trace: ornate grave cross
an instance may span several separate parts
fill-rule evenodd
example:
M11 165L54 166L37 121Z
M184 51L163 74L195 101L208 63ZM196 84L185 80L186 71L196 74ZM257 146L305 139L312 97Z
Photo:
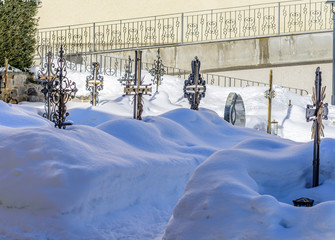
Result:
M45 98L45 113L42 115L46 118L51 121L53 120L52 118L52 114L54 111L54 104L52 101L52 82L57 78L56 73L57 69L52 61L53 57L53 55L50 51L46 56L47 60L43 67L43 64L38 74L38 78L43 87L43 88L41 92L44 94Z
M60 52L60 56L58 60L58 67L56 72L57 78L52 79L52 100L55 105L55 110L53 116L53 120L55 123L55 127L61 128L65 129L67 125L71 125L73 123L65 122L66 118L69 114L67 110L66 104L69 100L74 98L76 93L78 90L76 87L76 83L71 81L67 78L66 61L64 55L63 46L61 46Z
M183 91L184 89L184 98L188 98L188 100L191 105L191 109L196 110L198 110L201 98L205 97L206 87L206 82L204 81L199 73L200 67L200 62L197 56L192 62L191 61L192 72L189 77L187 81L186 79L184 85Z
M124 95L134 95L134 113L133 117L138 120L142 120L142 119L141 115L143 111L143 107L142 100L143 95L151 95L149 94L153 91L152 90L151 84L146 85L142 84L141 73L141 63L142 51L135 51L135 80L133 84L124 87Z
M312 132L312 139L314 138L313 166L313 187L319 186L319 167L320 163L319 152L319 146L321 142L321 136L325 137L324 136L324 130L323 132L324 127L322 123L322 119L328 120L328 104L323 102L325 98L326 87L322 87L322 81L321 74L319 66L316 70L315 87L313 87L313 94L312 98L313 102L313 105L307 105L306 112L306 118L307 122L312 121L313 119Z
M74 98L77 91L76 84L70 80L66 77L67 73L66 68L66 61L64 55L63 47L61 46L60 52L60 56L57 61L57 69L52 62L52 55L50 52L48 55L48 60L45 66L47 69L42 68L39 74L39 77L45 88L41 91L45 94L47 107L47 113L43 116L47 116L49 120L54 122L56 127L65 129L67 125L71 125L73 123L65 122L66 118L69 114L67 111L66 104L70 99L70 98Z
M125 86L129 86L135 81L135 77L132 73L132 61L130 55L128 58L128 64L125 65L125 72L124 76L117 80L121 83L121 85Z
M152 81L153 81L153 84L156 84L156 92L158 92L158 88L162 81L162 77L165 73L164 66L162 62L162 60L160 56L160 49L158 49L157 59L154 61L153 68L148 72L154 77Z
M269 89L265 91L265 98L269 99L268 100L268 116L267 129L267 133L271 134L271 118L272 104L272 100L275 96L275 92L272 88L273 79L272 70L270 70L269 87Z
M94 62L93 64L92 62L93 67L92 71L92 75L87 76L86 83L86 89L91 92L91 104L95 107L99 99L98 98L98 91L101 91L103 88L103 76L99 75L100 65L98 62Z

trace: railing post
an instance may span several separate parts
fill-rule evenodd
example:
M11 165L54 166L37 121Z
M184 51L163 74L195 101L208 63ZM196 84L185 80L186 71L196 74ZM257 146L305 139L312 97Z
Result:
M181 44L183 44L183 38L184 28L183 30L184 26L184 13L181 13Z
M280 29L281 25L280 21L281 21L280 15L281 11L281 4L282 3L278 2L278 35L280 35Z
M95 42L96 40L95 25L95 23L93 23L93 52L97 51L96 50Z

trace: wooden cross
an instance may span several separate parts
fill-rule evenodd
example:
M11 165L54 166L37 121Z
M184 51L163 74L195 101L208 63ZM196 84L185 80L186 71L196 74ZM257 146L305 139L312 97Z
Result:
M306 118L307 122L313 121L312 132L312 139L314 138L313 166L313 187L319 186L319 167L320 163L319 150L319 146L321 142L321 136L325 137L323 131L324 127L322 123L322 119L328 120L328 104L323 102L326 96L325 93L327 87L322 87L322 81L321 74L319 66L316 70L315 86L313 89L313 94L312 98L313 102L313 105L307 105L306 112Z
M265 91L265 98L269 99L268 100L268 116L267 129L267 133L270 134L271 134L271 118L272 104L272 100L275 96L275 92L272 88L273 83L273 79L272 70L270 70L269 87L269 89Z
M9 59L5 58L5 71L3 75L4 76L3 79L4 77L3 81L0 82L0 94L2 93L1 89L4 88L5 90L5 96L7 92L8 80L8 60ZM1 75L1 79L2 81L2 77Z
M47 55L47 60L46 64L44 64L38 74L38 78L40 81L40 83L45 87L40 91L44 94L45 98L45 108L46 112L44 115L48 120L52 121L52 114L54 107L51 96L52 94L52 82L58 78L55 72L53 71L56 71L54 64L52 63L52 59L53 55L50 51Z
M101 91L103 88L103 76L99 75L100 64L97 62L92 63L93 66L92 75L88 76L86 80L86 89L91 92L91 99L92 97L91 103L94 107L98 101L98 91Z
M9 59L5 58L5 90L7 90L8 82L8 60Z
M192 71L188 79L189 80L185 80L184 87L184 98L188 98L189 102L191 105L191 109L196 110L198 110L201 98L205 97L206 87L206 82L202 79L200 73L199 75L200 66L200 62L197 56L191 63Z
M134 95L134 112L133 117L138 120L142 120L141 116L143 111L142 96L145 95L149 95L152 91L152 89L151 84L146 85L142 83L143 79L141 79L141 64L142 60L141 59L142 55L142 51L135 51L135 80L133 85L125 86L124 91L125 95Z

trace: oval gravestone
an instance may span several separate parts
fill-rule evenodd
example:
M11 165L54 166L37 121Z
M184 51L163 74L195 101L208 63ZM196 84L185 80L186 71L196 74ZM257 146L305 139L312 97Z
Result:
M226 101L224 117L225 120L233 125L243 127L245 127L245 123L246 119L245 114L245 109L243 101L241 96L240 95L233 92L231 92L228 96Z

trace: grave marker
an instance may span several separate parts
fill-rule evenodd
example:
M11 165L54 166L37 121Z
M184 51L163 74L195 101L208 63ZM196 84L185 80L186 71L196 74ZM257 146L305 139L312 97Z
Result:
M97 106L96 105L99 100L98 96L100 91L103 89L103 85L104 77L99 74L100 70L100 64L97 62L95 62L91 64L93 67L91 75L87 76L86 83L86 89L91 92L91 103L93 106Z
M132 73L132 61L130 55L128 58L128 64L125 65L125 74L119 79L118 80L121 84L121 85L125 86L129 86L135 81L135 77Z
M267 133L270 134L271 134L271 120L272 102L272 98L276 97L275 96L275 92L272 88L272 81L273 79L272 70L270 70L269 87L269 89L265 91L265 98L269 99L268 100L268 116L267 129Z
M226 102L225 108L224 117L225 120L233 125L239 126L241 127L245 127L246 118L245 115L245 109L242 97L238 94L231 92L228 96Z
M153 84L156 84L156 92L158 92L158 88L161 83L163 78L162 77L165 73L164 66L162 62L162 60L160 56L160 49L158 49L157 59L155 61L154 59L154 64L152 69L148 72L154 77L152 81L153 81Z
M4 92L4 101L7 102L6 100L6 96L8 83L7 84L8 80L8 60L9 59L5 58L5 71L3 75L1 75L0 87L0 94L2 94L2 90L1 89L2 89L6 90Z
M66 61L64 55L63 46L61 46L60 55L57 61L58 67L56 68L54 63L52 63L52 54L49 52L47 56L47 61L46 63L39 73L39 78L43 86L42 93L44 93L46 101L46 113L43 115L55 123L55 127L61 128L65 129L67 125L72 125L72 123L66 122L66 118L69 114L67 111L66 104L69 100L74 98L77 91L76 84L67 78Z
M57 70L54 63L53 62L53 55L50 51L46 56L46 63L43 65L41 67L38 74L38 78L43 87L44 88L40 91L44 94L45 98L45 112L42 116L48 119L48 120L53 121L54 105L52 101L52 85L53 81L57 78L56 74Z
M320 158L319 149L321 141L321 136L325 137L324 136L324 130L323 132L324 127L322 123L322 119L328 120L328 104L323 102L326 96L325 93L327 87L322 87L322 80L321 75L320 68L319 66L316 70L315 87L313 87L313 94L312 99L313 101L313 105L307 105L306 112L306 118L307 122L313 121L312 130L312 139L314 138L313 164L313 187L319 186L319 172Z
M152 89L151 84L142 84L143 79L141 79L141 71L142 55L142 51L135 51L135 79L132 85L130 82L130 85L126 85L124 89L124 95L134 95L134 112L133 117L138 120L142 120L142 116L143 108L142 99L143 95L149 95L152 91Z
M187 98L189 102L191 105L191 109L196 110L200 109L199 108L200 101L204 96L205 98L206 87L206 83L202 78L200 73L199 75L200 66L200 62L197 56L195 59L191 61L192 72L189 77L187 81L185 79L183 91L184 89L184 98Z

